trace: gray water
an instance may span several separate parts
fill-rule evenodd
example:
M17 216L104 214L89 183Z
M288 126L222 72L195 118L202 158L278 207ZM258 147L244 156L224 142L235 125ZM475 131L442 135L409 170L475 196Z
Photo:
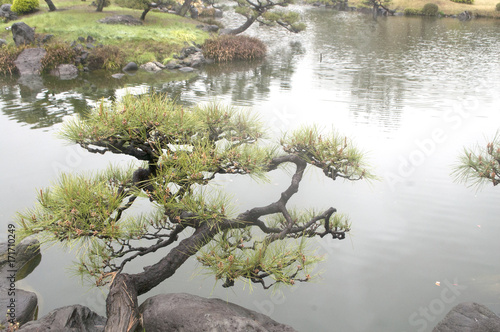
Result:
M500 267L498 257L500 250L500 189L489 186L476 190L454 182L450 174L463 147L486 142L500 127L500 22L491 20L463 22L451 19L431 19L396 17L373 19L368 16L311 8L300 8L308 25L308 30L299 35L254 28L247 33L263 38L269 46L269 56L262 62L208 67L195 75L183 76L168 73L135 75L123 81L109 80L106 75L91 74L69 82L58 82L45 78L40 82L23 85L14 80L1 83L0 107L2 171L1 227L5 230L15 212L33 204L36 189L50 185L61 171L82 171L105 167L106 163L130 160L116 155L96 156L56 138L55 133L64 119L82 111L100 98L117 99L128 90L138 94L151 89L166 92L188 106L216 99L259 112L274 135L304 124L316 123L326 130L334 129L353 138L364 151L380 180L370 183L323 180L319 173L311 169L292 203L300 207L332 207L351 216L353 231L344 241L322 241L310 243L326 258L316 269L322 274L313 282L282 289L275 293L239 284L226 291L192 261L181 268L175 275L141 299L163 292L186 292L202 296L223 298L268 315L301 331L381 332L394 331L429 331L456 304L467 301L479 302L500 314ZM81 303L103 315L105 294L71 276L67 270L75 254L55 246L46 249L39 267L17 286L34 291L39 295L41 316L59 306ZM270 184L258 184L244 177L223 179L222 183L235 197L235 204L242 210L274 200L289 181L286 173L273 172ZM133 268L153 263L152 259Z

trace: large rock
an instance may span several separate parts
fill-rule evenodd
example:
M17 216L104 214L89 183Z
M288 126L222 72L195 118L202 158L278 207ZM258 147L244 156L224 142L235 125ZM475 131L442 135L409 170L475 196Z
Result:
M289 326L278 323L267 316L231 303L218 299L208 299L183 293L178 294L162 294L151 297L141 304L139 309L142 314L143 326L138 329L139 331L156 332L161 332L165 331L174 332L188 332L192 331L203 332L215 331L240 332L293 332L295 330Z
M162 70L162 68L155 62L149 62L145 64L143 64L139 67L149 72L157 72Z
M32 237L27 237L14 247L6 242L0 243L0 283L0 324L7 326L7 321L12 319L20 323L21 325L33 319L37 308L37 297L35 293L27 291L17 288L15 282L20 280L30 273L38 264L41 258L39 241Z
M42 48L29 48L31 49L26 49L21 52L18 57L14 62L19 71L21 76L28 75L36 75L40 74L41 68L41 61L46 54L46 51Z
M78 69L75 65L71 64L60 64L49 73L52 75L58 77L62 80L68 80L76 78L78 75Z
M36 321L32 321L26 324L19 329L20 332L36 332L40 331L63 332L103 332L106 320L104 317L98 315L85 306L75 305L55 309L42 318Z
M433 330L433 332L496 332L500 331L500 317L499 317L485 306L471 302L464 302L466 303L461 303L454 307L445 317Z
M12 4L4 4L0 6L0 17L3 17L5 20L7 22L11 20L17 20L18 18L17 14L16 13L11 11L11 8Z
M0 288L1 295L0 296L0 325L8 326L8 322L18 322L22 325L34 319L38 304L37 297L35 293L12 287L5 288ZM2 278L10 276L8 275L2 274Z
M5 276L9 274L11 270L16 270L16 281L20 280L29 274L38 264L41 258L39 241L35 237L31 236L24 239L9 251L9 245L5 242L0 244L0 275ZM0 278L0 287L4 287L9 286L10 282L7 278Z
M137 19L130 15L113 15L115 16L110 16L102 19L98 21L99 23L110 24L115 24L134 25L142 25L143 23L141 20Z
M138 65L134 62L129 62L122 70L126 72L135 71L137 71L139 69Z
M473 14L472 13L468 11L464 11L458 15L458 19L461 21L467 21L472 19L473 18Z
M35 37L34 29L30 27L26 24L23 22L17 22L12 25L11 29L14 41L17 46L34 43Z

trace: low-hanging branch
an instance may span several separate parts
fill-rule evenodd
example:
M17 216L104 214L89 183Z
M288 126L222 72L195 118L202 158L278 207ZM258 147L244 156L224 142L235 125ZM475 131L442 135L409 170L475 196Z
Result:
M284 136L277 145L260 144L266 132L257 117L218 104L186 109L159 95L144 97L125 96L121 102L107 107L101 105L85 119L76 119L65 124L61 135L93 153L109 152L130 155L145 164L124 169L114 167L89 175L63 175L62 180L51 188L40 192L37 206L19 215L20 235L38 234L50 241L80 244L85 250L77 270L99 285L111 284L106 304L108 320L105 331L127 331L139 324L137 296L144 294L172 276L190 257L197 256L197 260L228 288L239 279L262 285L265 289L277 284L291 285L311 280L311 268L322 258L308 251L306 239L316 237L343 240L350 229L349 219L330 207L321 212L296 211L288 206L292 197L297 194L307 167L318 169L331 179L357 180L374 178L368 169L361 154L348 139L337 134L323 134L316 127L302 128ZM232 212L231 199L209 186L220 177L243 175L265 180L271 171L294 166L288 186L271 202L237 214ZM157 262L134 274L124 272L127 264L138 264L141 258L154 252L164 254ZM153 214L137 216L132 208L137 201L149 202Z

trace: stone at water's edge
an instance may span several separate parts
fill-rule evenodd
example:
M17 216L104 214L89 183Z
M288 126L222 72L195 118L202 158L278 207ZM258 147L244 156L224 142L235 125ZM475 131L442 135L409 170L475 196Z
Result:
M14 62L19 71L21 76L30 75L39 75L41 70L41 61L47 52L42 48L29 48L31 49L26 49L20 53L18 57Z
M496 332L500 331L500 317L484 306L473 302L464 302L466 303L461 303L454 307L445 317L433 330L433 332Z
M26 323L34 319L35 314L37 310L38 302L37 297L35 293L19 289L14 289L15 295L9 290L12 289L8 287L6 288L0 288L1 295L0 298L0 324L6 326L9 319L15 319L21 326ZM15 303L14 311L11 316L9 310L9 305L11 305L11 299L15 299L14 305ZM6 278L9 276L2 273L2 278Z
M138 65L134 62L129 62L122 70L126 72L129 71L137 71L139 69Z
M55 309L42 318L36 321L32 321L26 324L19 329L20 332L36 332L40 331L63 332L103 332L106 320L104 317L98 315L85 306L75 305Z
M62 80L68 80L76 78L78 75L78 68L73 64L61 64L57 66L52 70L51 70L50 74L57 77Z
M20 280L34 269L39 261L35 262L33 267L29 265L39 256L40 258L39 241L32 237L27 237L14 247L9 247L7 243L0 243L0 324L7 326L7 320L14 317L21 325L33 319L37 308L38 302L37 297L35 293L16 288L15 281ZM13 299L15 300L14 313L10 315L10 305Z
M19 275L19 271L23 270L25 266L30 264L36 257L40 255L40 243L35 237L31 236L24 239L13 248L11 246L10 257L9 256L8 243L0 243L0 274L3 278L0 278L0 287L4 288L9 286L10 282L5 276L9 274L9 270L16 270L16 280L18 281L22 279L19 277L24 277L28 274L23 275ZM0 296L4 296L4 294L0 294ZM12 252L15 255L12 257ZM9 264L12 263L12 266Z
M13 37L13 39L17 47L18 46L33 43L35 39L35 36L34 29L30 27L26 24L23 22L17 22L12 25L11 29Z
M229 302L218 299L208 299L184 293L177 294L162 294L151 297L141 304L139 310L142 315L143 326L137 329L140 331L144 330L148 332L162 332L167 331L171 332L204 331L221 331L242 332L246 331L261 332L297 332L293 328L287 325L281 324L264 315Z

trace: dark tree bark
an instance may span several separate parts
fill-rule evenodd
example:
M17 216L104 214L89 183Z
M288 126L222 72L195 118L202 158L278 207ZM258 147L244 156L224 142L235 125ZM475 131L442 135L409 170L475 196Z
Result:
M330 229L326 226L329 222L329 218L336 210L332 207L303 226L296 226L294 221L290 217L286 227L282 229L278 228L270 228L259 219L264 216L276 213L281 213L285 216L289 216L286 205L292 196L297 193L307 164L302 158L296 155L287 155L274 158L268 166L268 171L277 169L279 165L290 162L296 165L296 170L287 189L282 192L278 200L266 206L258 207L245 211L234 219L227 219L219 222L216 228L206 222L198 221L193 213L186 211L180 214L179 226L172 233L169 239L156 245L155 250L175 242L179 233L187 227L181 226L189 222L189 227L195 228L195 232L190 236L180 241L176 247L171 249L168 254L155 264L145 268L143 272L135 274L127 274L118 272L112 282L106 302L107 320L105 332L124 332L133 331L139 323L139 317L137 297L148 292L173 275L180 266L207 244L219 233L229 229L246 228L250 226L255 226L268 235L265 241L269 243L292 235L303 234L312 225L321 220L325 221L325 232L313 234L323 237L329 233L333 238L344 239L345 233ZM264 284L263 280L254 279L258 282Z
M97 7L96 11L98 12L102 12L104 7L105 1L106 0L98 0L97 3Z
M181 16L185 16L189 10L191 6L192 0L185 0L181 7L178 10L176 14Z
M223 29L221 32L221 34L227 34L236 35L241 33L248 29L256 20L258 18L253 16L248 18L247 19L240 27L233 29Z
M151 10L151 8L149 5L148 8L143 11L141 15L140 20L144 21L147 13Z
M57 9L54 4L52 0L45 0L45 1L47 4L49 8L49 11L56 11Z

